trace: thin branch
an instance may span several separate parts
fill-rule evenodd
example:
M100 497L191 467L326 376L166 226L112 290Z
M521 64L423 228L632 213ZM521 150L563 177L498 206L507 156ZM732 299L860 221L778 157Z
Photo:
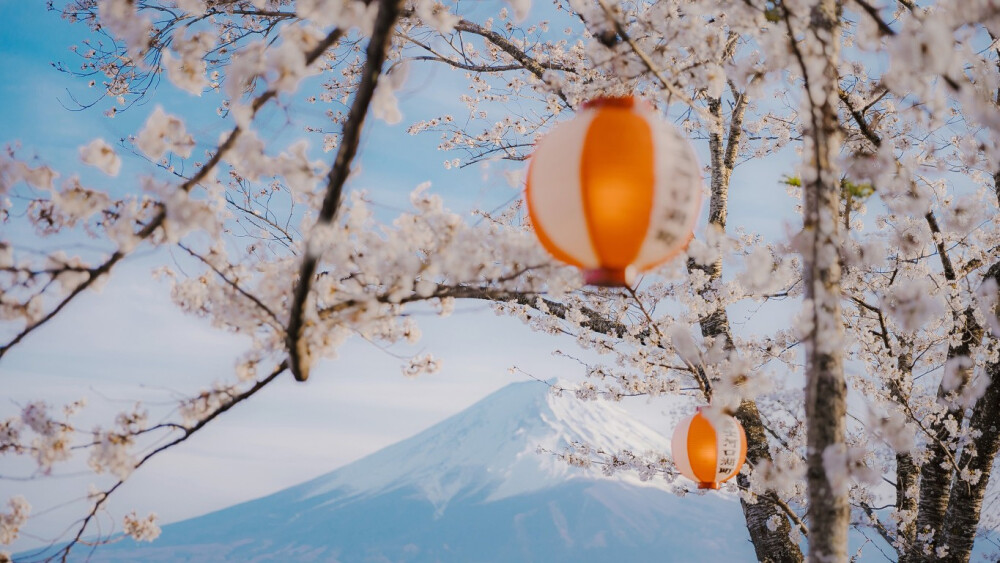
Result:
M1 359L10 349L35 330L54 318L69 302L91 286L102 276L110 272L112 268L126 256L127 252L120 249L114 252L104 263L90 270L88 278L78 285L49 312L36 322L27 326L10 341L0 348ZM218 164L227 151L233 146L244 130L240 126L236 126L219 146L215 153L192 177L180 185L178 189L187 192L207 178L209 174ZM334 29L313 49L305 55L306 66L311 64L323 54L331 46L339 40L343 33L340 29ZM166 218L166 209L158 203L159 210L156 215L140 230L134 235L138 240L146 240L162 225ZM270 100L278 95L277 89L270 89L251 101L251 118Z
M890 546L895 546L894 542L896 538L893 537L878 518L874 508L865 503L862 502L857 505L873 520L873 526L880 535Z
M763 495L758 495L758 498L762 498L781 508L796 525L804 537L808 537L808 528L798 515L796 514L784 500L780 499L774 491L767 491L769 492Z
M487 65L474 65L452 60L442 56L414 56L408 58L408 60L441 62L457 68L474 72L486 73L503 72L519 70L527 70L522 64L513 64L493 66ZM545 68L555 70L570 70L560 65L553 65L545 63L538 63Z
M139 468L148 461L162 452L185 441L204 427L210 422L233 407L254 395L287 369L287 362L282 362L265 378L256 382L253 386L241 393L232 397L229 401L192 426L184 428L182 435L171 441L154 449L141 458L133 467L133 471ZM84 517L74 538L59 550L56 556L60 556L62 562L66 562L70 552L75 545L81 542L82 537L90 523L113 493L124 484L125 479L120 479L109 489L100 494L88 514Z
M858 298L852 296L851 299L858 305L863 308L875 313L880 326L881 331L879 335L886 350L891 352L892 349L889 338L889 334L882 310L878 307L873 306Z
M179 247L193 257L195 257L217 274L225 282L236 291L251 301L271 318L279 329L283 329L282 323L271 309L258 298L245 290L234 280L232 280L221 271L213 264L200 254L194 251L182 243L178 243Z
M456 24L455 30L472 33L480 36L489 41L509 55L531 73L544 82L545 67L511 42L507 38L492 30L488 30L477 24L463 19ZM570 105L567 98L561 89L556 89L555 93L566 105Z
M687 105L702 118L715 127L721 127L721 122L717 117L710 114L703 108L695 104L693 100L671 82L667 80L662 71L658 69L650 57L628 33L623 24L618 19L605 0L598 0L599 4L614 27L619 36L628 44L646 67L658 80L671 95L675 96Z

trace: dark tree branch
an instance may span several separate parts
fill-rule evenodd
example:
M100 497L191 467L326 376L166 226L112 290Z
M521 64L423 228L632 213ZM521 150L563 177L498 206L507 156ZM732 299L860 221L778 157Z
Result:
M952 478L951 490L942 527L938 534L937 546L946 547L948 551L944 561L965 563L969 561L981 515L983 500L989 483L994 462L1000 449L1000 363L989 363L985 369L990 382L985 393L976 403L969 421L969 433L976 437L963 448L959 464L970 475L978 475L978 480L974 483L963 478L962 472L956 471Z
M852 117L858 126L862 134L877 148L881 146L881 137L871 129L869 124L864 116L864 109L860 110L854 107L847 92L841 88L838 88L838 96L847 108Z
M875 21L882 35L889 36L895 36L896 32L882 19L878 12L878 9L874 7L865 0L852 0Z
M463 19L456 24L455 29L462 32L472 33L480 36L492 43L510 56L539 79L543 81L546 68L496 31L488 30L477 24ZM554 92L566 105L570 105L567 98L560 88Z
M503 72L519 70L527 70L525 66L521 64L495 65L474 65L452 60L442 56L416 56L412 57L408 57L408 60L441 62L457 68L474 72L487 73ZM538 63L541 67L547 69L564 71L571 70L559 65L555 65L547 63Z
M357 90L343 131L340 148L335 161L328 174L326 192L317 222L319 226L332 225L340 204L343 187L350 173L350 166L359 146L361 131L384 63L387 57L392 30L398 18L402 0L380 0L376 19L366 52L366 59L360 83ZM319 258L307 246L293 294L286 334L286 344L288 349L290 370L297 381L304 381L309 377L310 363L307 346L302 339L304 328L304 308L315 274Z

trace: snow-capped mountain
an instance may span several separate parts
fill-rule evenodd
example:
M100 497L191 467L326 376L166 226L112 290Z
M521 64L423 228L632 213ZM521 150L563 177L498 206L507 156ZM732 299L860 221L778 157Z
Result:
M551 455L539 455L538 447L557 452L572 441L581 441L613 451L628 449L637 453L668 450L670 441L648 427L632 419L617 406L604 402L583 403L570 397L555 397L539 382L525 382L505 387L464 411L420 434L379 451L364 459L307 483L310 497L336 490L351 491L360 496L369 496L393 489L410 487L418 491L439 510L443 510L455 495L483 492L487 501L497 500L554 486L584 474Z
M199 561L738 561L755 559L736 499L717 493L677 497L662 480L643 483L631 476L603 477L599 472L571 467L537 448L558 451L571 441L584 441L610 450L663 451L669 446L665 437L640 423L613 404L554 397L537 381L509 385L464 411L408 439L313 480L266 497L164 527L162 535L155 543L140 545L128 540L97 549L90 560Z

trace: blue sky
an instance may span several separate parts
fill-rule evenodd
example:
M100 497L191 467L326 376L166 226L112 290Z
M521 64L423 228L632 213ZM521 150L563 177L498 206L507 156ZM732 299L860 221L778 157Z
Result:
M554 348L573 349L571 340L534 334L516 320L496 317L483 303L464 304L451 319L421 318L424 338L416 347L396 352L430 351L445 361L439 374L408 381L400 373L401 360L361 341L350 341L338 360L319 365L306 385L283 378L250 402L233 410L190 441L136 473L110 507L118 518L129 510L158 513L164 522L182 519L281 489L328 471L414 433L462 409L494 390L519 378L506 372L514 364L542 378L581 376L576 362L550 356ZM110 423L108 414L141 399L155 405L170 402L179 390L196 389L229 376L234 360L248 345L243 339L213 330L206 322L182 315L170 304L167 287L153 280L149 271L175 257L163 250L144 251L121 266L102 292L79 298L55 321L33 335L0 363L0 378L8 400L0 401L0 416L9 416L27 401L42 398L56 405L88 396L88 423ZM125 191L150 165L128 156L120 176L111 181L78 163L77 148L98 135L111 142L136 132L156 103L183 116L201 143L213 141L228 124L217 117L211 93L199 99L161 84L153 102L106 119L103 105L84 111L67 111L60 103L71 104L66 89L86 95L86 83L52 69L49 62L74 60L69 48L88 35L85 26L72 25L45 10L43 2L0 0L0 14L7 27L0 39L0 142L22 142L24 154L36 154L66 174L75 172L94 185ZM394 127L370 120L359 159L362 172L348 187L366 189L385 209L405 207L409 190L429 179L451 208L465 212L478 205L489 210L517 195L500 174L475 167L446 172L441 162L455 156L436 151L437 137L406 135L406 124L449 111L462 116L463 75L438 66L414 66L401 95L404 122ZM733 178L731 222L772 240L783 237L793 204L776 180L783 172L771 162L741 166ZM27 496L37 514L84 494L92 476L70 475L30 482L0 480L0 501L15 493ZM77 503L34 519L15 551L49 539L85 505ZM293 114L291 123L275 112L262 118L262 128L280 149L298 135L307 111ZM658 413L662 404L637 406L660 431L670 433ZM31 466L3 459L0 475L25 475ZM26 234L3 226L15 243ZM477 12L500 8L497 3L478 5ZM738 324L750 309L733 313ZM315 153L329 163L334 154Z

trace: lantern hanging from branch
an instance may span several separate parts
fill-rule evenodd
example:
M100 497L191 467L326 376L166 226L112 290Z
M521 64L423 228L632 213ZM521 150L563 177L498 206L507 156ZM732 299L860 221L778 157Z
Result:
M697 413L682 420L676 428L672 436L671 447L675 464L684 476L698 483L698 489L719 489L721 483L735 476L739 471L745 461L747 446L745 433L741 425L734 417L723 414L709 418L703 414L700 408Z
M615 286L632 285L634 274L655 267L678 255L691 239L699 211L703 184L695 153L688 142L670 125L661 119L648 104L630 97L600 98L584 105L584 109L571 120L556 127L538 142L529 166L525 198L534 230L543 246L557 259L583 269L586 282L594 285Z

